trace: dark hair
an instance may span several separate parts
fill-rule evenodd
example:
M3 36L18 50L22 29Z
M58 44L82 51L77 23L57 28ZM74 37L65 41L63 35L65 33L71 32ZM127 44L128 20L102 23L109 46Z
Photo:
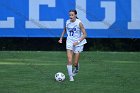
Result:
M73 9L73 10L68 11L70 12L74 12L76 16L77 14L77 11ZM77 15L76 17L78 19Z

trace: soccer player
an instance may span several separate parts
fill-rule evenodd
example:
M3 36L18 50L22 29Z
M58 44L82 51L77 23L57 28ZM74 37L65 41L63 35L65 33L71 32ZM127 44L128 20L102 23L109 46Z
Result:
M68 59L67 67L68 73L70 80L70 81L74 81L73 75L74 76L78 73L79 69L79 65L78 61L79 61L80 52L82 52L84 47L84 43L85 44L87 43L86 38L85 40L87 34L86 33L85 29L80 19L77 18L77 11L75 10L70 10L69 13L69 18L71 19L67 20L67 21L61 36L58 42L61 43L62 43L62 40L65 33L67 32L66 48L67 50L67 61ZM74 56L74 67L75 67L72 72L72 66L73 54Z

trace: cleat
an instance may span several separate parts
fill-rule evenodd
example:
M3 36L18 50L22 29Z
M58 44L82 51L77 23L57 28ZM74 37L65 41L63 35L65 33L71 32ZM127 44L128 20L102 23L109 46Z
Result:
M78 70L74 69L72 77L73 75L74 77L77 73L78 75Z
M74 81L74 80L73 76L70 76L70 81Z
M78 66L75 67L73 71L73 75L71 76L74 76L78 73L79 69L79 64L78 62Z

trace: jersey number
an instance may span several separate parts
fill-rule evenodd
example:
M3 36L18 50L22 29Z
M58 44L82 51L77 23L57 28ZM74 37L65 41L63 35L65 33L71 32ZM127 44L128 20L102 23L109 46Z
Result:
M70 32L70 36L73 36L74 35L74 31L72 30L70 31L68 32Z

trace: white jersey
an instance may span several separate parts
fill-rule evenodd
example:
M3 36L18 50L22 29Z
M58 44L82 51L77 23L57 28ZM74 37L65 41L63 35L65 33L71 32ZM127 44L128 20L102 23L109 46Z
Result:
M67 42L69 42L73 44L73 43L78 41L83 35L82 31L80 29L79 23L82 21L78 19L77 18L75 22L71 22L70 20L71 19L67 20L66 24L67 38ZM87 43L86 39L82 40L77 46L79 46L83 45Z

